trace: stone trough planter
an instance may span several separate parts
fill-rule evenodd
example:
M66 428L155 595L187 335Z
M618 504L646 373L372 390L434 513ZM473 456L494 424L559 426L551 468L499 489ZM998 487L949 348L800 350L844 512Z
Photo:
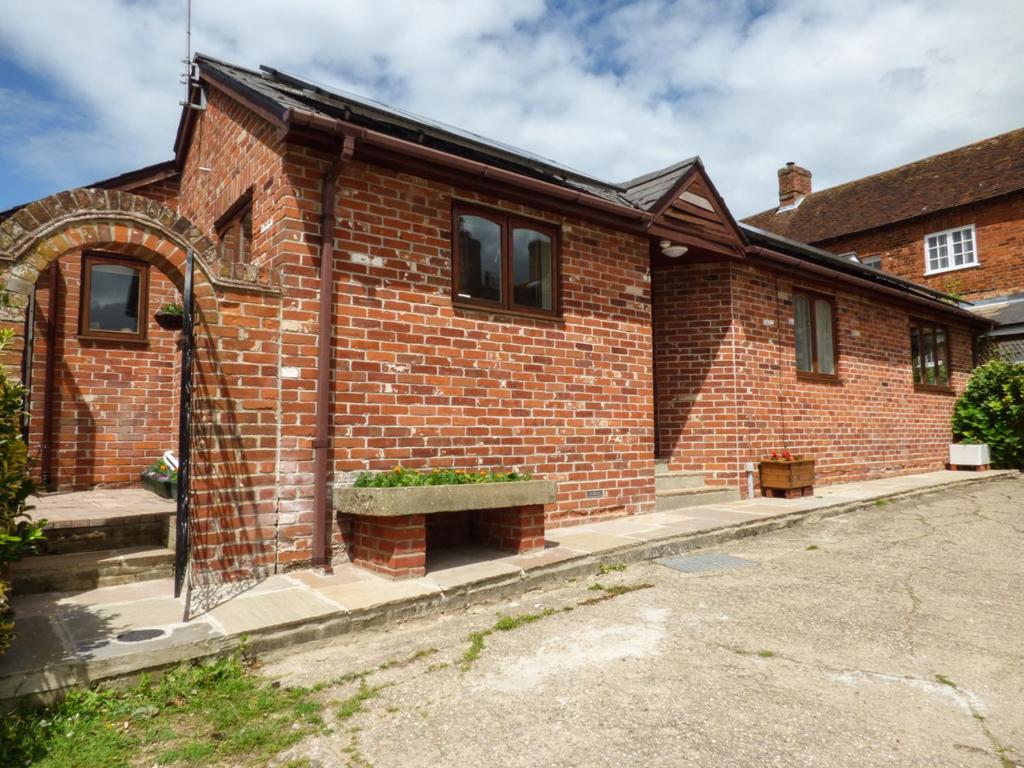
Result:
M991 466L990 450L988 444L973 444L962 443L949 445L949 470L958 470L987 471Z
M544 548L544 505L555 502L557 483L545 480L520 481L454 485L412 486L387 488L356 487L339 487L334 490L334 507L337 512L354 516L351 555L353 563L393 577L412 577L425 575L428 516L443 517L447 524L457 524L460 518L476 542L501 550L518 553Z

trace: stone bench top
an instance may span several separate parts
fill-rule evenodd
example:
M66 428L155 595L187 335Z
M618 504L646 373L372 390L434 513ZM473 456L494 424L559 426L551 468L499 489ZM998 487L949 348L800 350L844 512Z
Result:
M334 491L335 511L359 516L390 517L417 514L428 514L457 511L516 507L549 504L555 501L557 483L547 480L526 480L520 481L481 483L454 485L408 486L383 488L369 487L336 487Z

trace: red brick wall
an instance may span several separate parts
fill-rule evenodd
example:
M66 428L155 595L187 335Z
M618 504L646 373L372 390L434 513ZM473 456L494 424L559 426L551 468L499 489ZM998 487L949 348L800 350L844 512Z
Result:
M743 484L745 462L756 462L775 449L814 456L820 483L841 482L943 468L950 439L949 419L955 395L915 392L910 376L909 316L928 316L803 279L799 286L836 296L839 385L797 380L792 323L792 279L749 265L695 265L679 265L654 272L659 415L662 451L673 467L706 471L716 483ZM952 325L953 390L962 392L971 366L971 332L965 327ZM731 313L725 297L732 296Z
M60 271L56 343L54 431L56 450L51 452L54 472L51 480L59 490L78 490L99 486L118 486L138 483L140 472L170 448L177 453L179 391L177 333L160 329L152 315L163 303L180 302L180 295L169 279L154 267L149 267L149 310L147 318L147 341L139 344L78 337L81 282L81 255L75 251L58 259ZM42 439L46 379L47 333L52 308L48 273L43 272L37 284L32 365L29 446L38 460Z
M1017 194L992 201L940 212L911 222L900 223L881 229L820 242L815 244L837 253L856 251L860 257L881 255L883 270L942 291L959 293L969 300L1024 292L1024 194ZM925 251L924 238L928 234L974 223L979 266L925 276Z
M339 473L389 469L397 464L412 467L516 468L559 481L558 501L547 510L549 523L648 511L653 503L651 355L647 242L642 239L437 183L355 162L348 166L339 186L336 265L335 468ZM561 227L562 320L541 320L454 308L450 302L452 199L471 199Z
M176 175L169 178L124 190L136 195L151 198L173 211L177 211L180 197L180 175Z

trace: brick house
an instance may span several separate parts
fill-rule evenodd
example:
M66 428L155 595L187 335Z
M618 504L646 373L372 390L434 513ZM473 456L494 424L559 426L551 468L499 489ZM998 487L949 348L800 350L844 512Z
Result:
M747 224L859 260L864 264L966 299L978 314L1001 323L990 335L1009 356L1024 361L1024 127L896 168L814 193L810 171L790 162L779 171L779 205L743 220Z
M971 371L974 339L992 325L935 290L734 221L698 157L618 185L598 181L533 155L351 95L329 92L267 67L256 72L198 55L194 83L176 135L174 160L25 205L0 222L0 263L11 302L3 317L18 337L5 362L30 380L29 439L56 490L130 484L149 462L176 443L179 338L150 321L155 307L181 297L187 252L194 253L196 318L191 430L190 549L193 578L232 579L346 559L355 546L352 517L332 508L332 488L347 485L357 471L407 467L516 468L557 482L557 496L543 511L547 527L638 514L715 494L746 495L753 464L774 449L816 456L819 482L849 481L939 469L946 462L950 409ZM697 487L670 487L680 477L701 479Z

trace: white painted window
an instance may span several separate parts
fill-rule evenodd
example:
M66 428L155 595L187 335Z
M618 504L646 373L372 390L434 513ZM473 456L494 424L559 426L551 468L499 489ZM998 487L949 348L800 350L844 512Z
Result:
M969 226L930 234L925 237L926 275L955 270L978 265L974 224Z
M862 265L878 270L882 270L882 258L878 255L874 255L861 258Z

